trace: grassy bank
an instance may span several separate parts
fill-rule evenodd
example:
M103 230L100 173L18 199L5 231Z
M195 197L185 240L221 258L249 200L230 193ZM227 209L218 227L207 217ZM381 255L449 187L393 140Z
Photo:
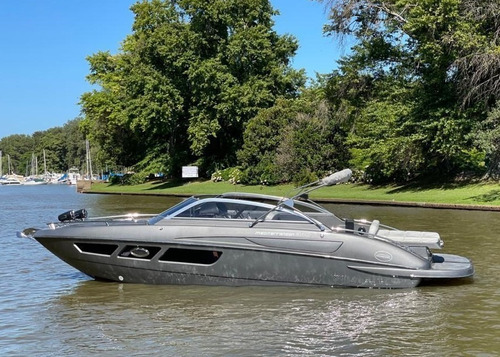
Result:
M460 183L433 185L414 185L398 186L394 185L376 186L357 184L346 184L323 188L313 192L310 197L318 199L349 201L396 202L424 204L471 205L492 206L500 206L500 184L491 182L487 183ZM187 183L153 182L131 186L112 185L105 183L94 183L90 192L99 193L152 194L179 195L208 194L217 194L230 191L260 193L281 196L287 196L292 194L293 185L265 186L253 186L235 185L225 182L214 183L210 181L199 181Z

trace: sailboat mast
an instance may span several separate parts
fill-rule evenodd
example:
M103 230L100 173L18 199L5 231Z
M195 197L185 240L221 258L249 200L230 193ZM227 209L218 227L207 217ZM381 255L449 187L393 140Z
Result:
M45 178L47 177L47 173L46 160L46 156L45 149L43 149L43 153L44 167L44 174Z

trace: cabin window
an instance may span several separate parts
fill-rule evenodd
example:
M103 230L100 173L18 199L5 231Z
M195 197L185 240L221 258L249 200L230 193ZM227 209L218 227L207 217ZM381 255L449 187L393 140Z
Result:
M221 257L222 253L221 251L211 250L188 249L180 248L169 248L162 256L159 260L167 262L175 262L196 264L209 265L214 264Z
M185 200L170 208L149 220L149 224L154 224L167 217L181 210L185 207L191 205L192 203L197 201L197 199L192 197Z
M118 245L114 244L92 243L75 243L75 246L83 253L90 253L95 254L106 255L110 256L117 249Z
M243 219L256 219L266 212L265 208L259 206L239 203L227 202L217 202L212 201L208 202L203 202L187 209L176 216L177 217L216 218Z

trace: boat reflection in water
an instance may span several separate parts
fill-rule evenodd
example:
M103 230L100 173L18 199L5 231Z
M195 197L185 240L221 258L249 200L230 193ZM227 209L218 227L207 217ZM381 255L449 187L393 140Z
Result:
M60 222L50 224L45 229L26 229L20 235L33 237L51 252L72 266L95 279L135 283L162 284L240 285L284 285L395 288L409 288L429 280L458 279L472 276L474 272L473 264L466 258L456 255L432 253L444 246L437 232L404 231L382 225L379 221L349 220L341 219L309 199L307 193L315 189L347 181L352 173L346 169L298 189L298 193L290 198L240 193L228 193L216 196L199 196L191 197L155 216L134 215L88 218L85 210L69 211L59 216Z

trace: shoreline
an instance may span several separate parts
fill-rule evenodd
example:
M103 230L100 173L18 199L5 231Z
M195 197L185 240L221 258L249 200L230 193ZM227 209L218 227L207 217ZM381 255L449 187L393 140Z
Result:
M492 205L460 204L427 202L392 201L380 200L364 200L356 199L336 198L314 197L313 200L317 202L358 205L385 206L399 207L418 208L441 209L467 210L476 211L487 211L496 212L500 211L500 206ZM190 197L197 194L177 193L169 193L153 192L149 193L139 192L113 192L95 191L91 190L82 190L77 192L84 194L126 195L137 196L180 197Z

